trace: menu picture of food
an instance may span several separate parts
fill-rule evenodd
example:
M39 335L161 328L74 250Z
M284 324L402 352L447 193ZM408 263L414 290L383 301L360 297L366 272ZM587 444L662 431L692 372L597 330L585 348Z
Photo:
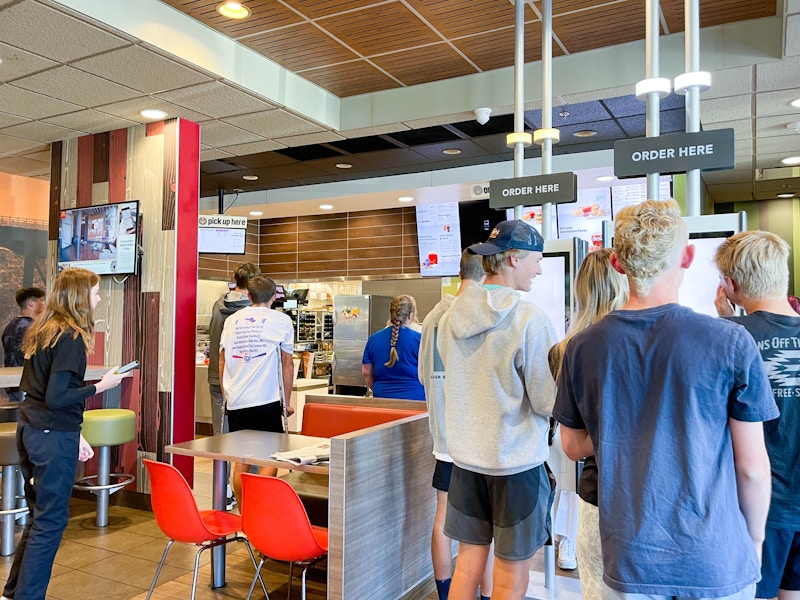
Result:
M590 251L595 250L602 247L602 221L612 219L610 188L592 188L579 190L576 204L558 204L559 238L577 237L588 241Z

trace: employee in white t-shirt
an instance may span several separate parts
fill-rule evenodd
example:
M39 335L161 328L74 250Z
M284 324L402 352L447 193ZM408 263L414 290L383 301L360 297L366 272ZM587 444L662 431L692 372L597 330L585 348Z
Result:
M269 277L257 276L248 280L247 287L252 304L229 316L225 322L220 341L219 373L222 393L225 400L230 432L245 429L283 433L281 400L285 402L288 417L295 411L290 405L290 396L293 385L293 362L292 357L294 333L292 322L288 316L271 308L276 296L276 284ZM249 465L233 463L233 489L241 507L241 473L249 469ZM263 475L276 475L276 469L262 467L258 472ZM282 399L279 377L283 378L284 399Z

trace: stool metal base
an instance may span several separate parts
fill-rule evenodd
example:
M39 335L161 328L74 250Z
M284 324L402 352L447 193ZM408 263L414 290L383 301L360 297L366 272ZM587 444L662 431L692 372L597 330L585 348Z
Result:
M17 501L19 497L17 494L17 487L18 479L15 465L6 465L2 467L2 492L0 516L0 556L7 556L14 553L15 549L14 539L15 527L15 520L24 513L28 514L28 506L16 507Z
M101 528L108 525L109 496L135 481L135 476L130 474L116 474L110 473L110 446L98 447L98 474L82 478L76 481L72 488L93 493L97 496L97 506L96 525ZM88 483L94 480L98 480L95 486ZM116 478L116 483L111 483L111 478Z

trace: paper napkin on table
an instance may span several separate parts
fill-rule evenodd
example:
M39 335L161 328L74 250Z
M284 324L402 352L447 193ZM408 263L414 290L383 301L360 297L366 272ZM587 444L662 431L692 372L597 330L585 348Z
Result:
M312 464L330 459L330 442L321 442L315 445L304 447L296 450L274 453L270 458L277 460L288 462L298 465L303 465Z

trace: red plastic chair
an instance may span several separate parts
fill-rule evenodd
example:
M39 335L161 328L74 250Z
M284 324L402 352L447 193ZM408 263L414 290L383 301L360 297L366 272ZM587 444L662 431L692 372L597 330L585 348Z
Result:
M234 541L245 542L254 567L256 563L250 544L247 539L239 534L242 529L242 520L240 516L217 510L199 510L188 484L180 472L171 465L150 460L143 460L149 474L151 491L151 504L157 523L162 531L169 539L153 579L146 598L150 599L170 548L175 541L200 546L195 559L192 584L191 599L195 598L200 556L205 550ZM267 594L263 580L260 581L265 594ZM257 571L256 578L260 580L260 575Z
M306 600L306 569L326 558L328 550L328 529L311 525L304 507L295 490L285 481L279 478L243 473L242 478L242 521L243 531L250 541L264 556L258 565L246 599L250 599L266 558L290 563L289 582L289 593L287 597L291 596L292 570L294 563L302 566L302 600Z

